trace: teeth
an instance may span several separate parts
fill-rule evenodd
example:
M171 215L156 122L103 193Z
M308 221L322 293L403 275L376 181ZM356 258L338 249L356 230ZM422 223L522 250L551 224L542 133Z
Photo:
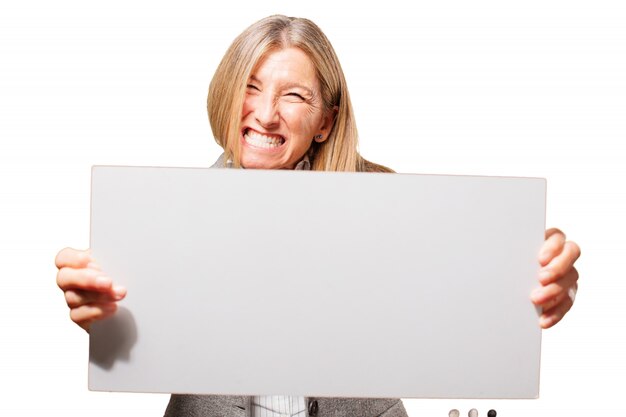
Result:
M254 146L264 148L276 148L284 143L284 139L276 137L267 136L251 130L245 132L244 138L246 142Z

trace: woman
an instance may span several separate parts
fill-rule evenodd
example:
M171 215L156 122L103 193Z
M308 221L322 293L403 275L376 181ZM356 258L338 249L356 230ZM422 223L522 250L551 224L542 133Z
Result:
M329 41L317 26L309 20L272 15L254 24L237 37L225 55L211 82L208 98L208 112L214 136L225 152L213 166L220 167L278 169L304 169L334 171L393 172L388 168L366 161L357 153L357 132L346 82L339 62ZM293 397L241 397L173 395L166 412L166 416L272 416L276 415L361 416L398 417L407 415L399 399L308 399ZM91 323L113 315L117 303L127 292L104 274L88 252L66 248L56 257L58 286L64 291L72 320L88 331ZM572 306L577 285L578 274L573 265L580 254L579 246L565 240L565 235L556 228L546 231L546 239L539 256L542 269L538 279L540 285L531 296L532 302L543 309L539 325L548 328L559 322Z

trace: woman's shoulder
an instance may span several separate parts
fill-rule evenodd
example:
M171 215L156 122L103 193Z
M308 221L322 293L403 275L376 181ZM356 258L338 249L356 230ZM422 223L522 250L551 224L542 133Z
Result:
M387 167L367 160L363 158L362 157L361 169L358 170L361 172L386 173L395 173L395 171Z

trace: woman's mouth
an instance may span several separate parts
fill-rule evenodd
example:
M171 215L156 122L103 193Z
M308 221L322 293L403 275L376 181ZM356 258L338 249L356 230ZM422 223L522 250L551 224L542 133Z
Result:
M268 149L278 148L285 143L285 138L279 135L274 135L262 134L251 129L246 129L243 133L243 137L246 143L254 147Z

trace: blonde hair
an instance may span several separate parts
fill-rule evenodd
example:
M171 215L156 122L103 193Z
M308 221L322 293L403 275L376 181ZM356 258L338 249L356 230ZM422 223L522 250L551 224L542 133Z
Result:
M308 154L312 162L311 170L338 171L394 172L388 168L370 162L361 157L358 152L358 135L353 111L344 75L340 63L330 42L317 25L308 19L275 15L263 19L250 26L234 40L220 63L210 84L207 102L208 115L215 140L224 149L227 158L232 160L234 166L240 167L240 131L241 115L247 84L251 74L257 63L270 52L290 47L297 47L306 54L314 65L320 84L322 100L326 111L337 109L334 124L327 139L321 143L313 142Z

